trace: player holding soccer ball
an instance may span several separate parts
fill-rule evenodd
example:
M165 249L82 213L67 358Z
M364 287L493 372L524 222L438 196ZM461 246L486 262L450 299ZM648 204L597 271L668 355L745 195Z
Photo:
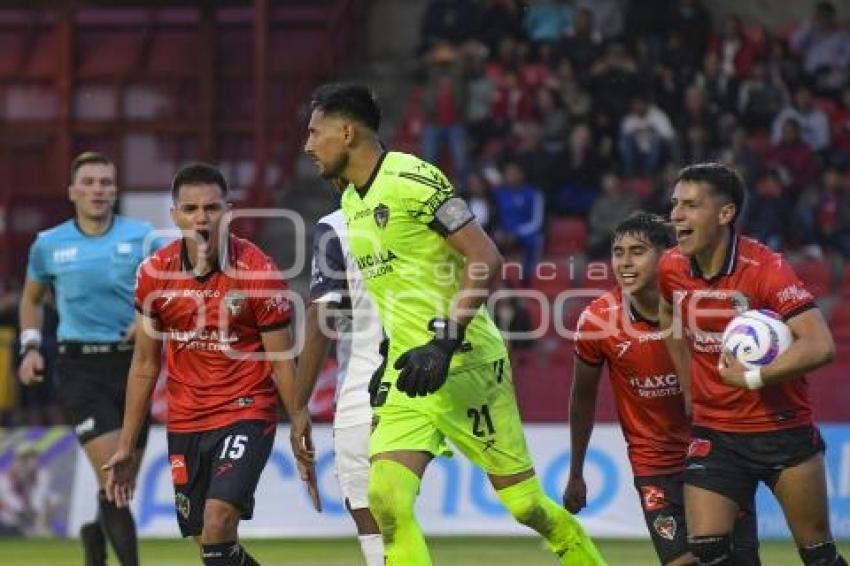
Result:
M838 553L829 526L824 459L825 445L813 420L805 374L831 361L836 353L832 337L813 298L781 256L755 240L735 235L734 225L745 199L744 183L733 169L716 163L702 163L681 169L673 192L671 217L676 229L678 248L667 252L659 262L660 312L661 327L671 331L666 341L682 383L690 385L693 407L693 425L685 478L685 501L690 548L701 564L737 564L732 553L731 529L740 508L752 500L759 481L769 485L782 508L805 565L847 564ZM748 370L730 355L722 355L720 335L736 313L752 309L769 309L783 317L796 339L787 351L760 369Z
M608 364L614 397L644 515L660 563L669 566L691 565L696 562L688 547L683 494L683 482L690 427L677 374L664 344L657 320L659 297L657 286L657 261L674 243L672 231L659 216L639 212L623 222L614 230L611 261L618 285L591 303L581 314L575 344L574 379L570 403L571 463L569 479L564 494L564 505L573 513L585 507L587 490L583 474L585 456L592 432L597 393L604 365ZM759 565L757 531L751 500L736 527L735 537L736 555L741 565Z
M506 348L497 328L482 305L490 281L498 272L502 260L494 244L477 223L464 201L456 197L451 186L439 169L411 155L384 150L377 135L381 112L368 89L359 86L327 85L314 93L305 151L325 178L342 177L350 181L341 201L348 227L350 248L390 341L385 373L370 384L375 414L369 448L371 460L368 499L383 536L388 566L431 565L430 555L413 511L422 475L433 457L447 452L446 437L488 474L500 500L517 520L542 534L563 565L595 565L605 563L575 517L546 496L533 469L521 425Z
M134 488L130 457L159 374L163 344L166 351L168 388L168 448L178 525L183 536L195 537L205 566L250 566L258 563L243 549L238 540L238 522L252 517L256 485L273 448L279 401L284 403L291 421L291 440L299 471L318 505L308 413L295 409L295 373L289 329L291 305L286 295L286 283L280 277L273 261L251 242L222 232L222 220L228 208L226 180L216 168L205 164L189 164L179 171L172 182L172 217L184 236L163 248L139 266L136 284L137 329L134 355L128 378L126 409L118 449L104 468L108 470L107 495L121 507L128 505Z

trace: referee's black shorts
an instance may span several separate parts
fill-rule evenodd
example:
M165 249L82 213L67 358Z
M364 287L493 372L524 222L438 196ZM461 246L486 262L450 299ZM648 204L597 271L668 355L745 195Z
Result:
M87 345L78 343L62 343L60 347L55 372L59 398L75 430L76 435L81 445L111 431L120 430L123 420L128 374L132 358L132 344ZM146 419L137 443L137 448L143 448L147 440L150 419Z

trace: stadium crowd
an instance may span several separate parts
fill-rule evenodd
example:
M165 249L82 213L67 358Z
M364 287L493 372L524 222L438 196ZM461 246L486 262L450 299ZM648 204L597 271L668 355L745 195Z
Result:
M524 280L562 234L546 229L547 220L562 217L582 218L587 230L587 254L594 259L607 255L611 230L635 209L669 213L670 180L683 164L711 159L736 166L750 187L749 207L738 227L778 249L794 249L811 258L850 257L850 195L847 190L850 161L850 33L831 1L814 4L809 19L779 30L744 22L733 13L716 20L699 0L572 0L431 0L421 23L422 85L413 96L396 142L451 170L457 187L470 198L477 215L499 240L522 254Z
M614 227L637 208L666 214L675 173L686 163L710 159L733 165L741 172L751 192L739 228L778 249L833 267L832 285L840 287L844 261L850 256L850 31L831 2L816 2L807 20L775 30L730 14L717 19L697 0L429 0L423 14L418 50L420 84L412 93L390 145L418 155L450 172L457 189L466 197L479 220L504 250L522 259L519 272L506 272L510 285L532 285L538 262L576 255L605 260ZM12 380L0 384L0 424L43 424L64 422L48 385L23 390ZM521 330L534 323L520 300L494 313L500 327ZM7 327L15 327L19 292L13 283L0 297L0 310ZM14 359L14 332L0 337L10 345L0 349ZM48 308L48 323L55 328L55 317Z

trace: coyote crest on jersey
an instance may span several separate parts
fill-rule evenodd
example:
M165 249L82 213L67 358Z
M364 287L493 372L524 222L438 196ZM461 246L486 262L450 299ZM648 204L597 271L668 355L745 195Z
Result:
M230 291L224 296L224 301L231 316L238 316L241 312L245 303L245 295L239 291Z
M677 528L676 520L673 516L667 515L660 515L653 521L653 526L658 534L662 537L668 540L674 540Z
M386 227L389 219L389 209L384 203L379 203L374 210L374 219L377 226L382 229Z

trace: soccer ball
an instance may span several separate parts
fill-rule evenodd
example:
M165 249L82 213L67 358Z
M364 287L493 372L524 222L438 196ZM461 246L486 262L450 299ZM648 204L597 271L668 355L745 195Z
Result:
M727 326L722 337L723 348L750 370L769 364L792 344L793 338L789 328L775 312L764 309L747 311L734 318Z

